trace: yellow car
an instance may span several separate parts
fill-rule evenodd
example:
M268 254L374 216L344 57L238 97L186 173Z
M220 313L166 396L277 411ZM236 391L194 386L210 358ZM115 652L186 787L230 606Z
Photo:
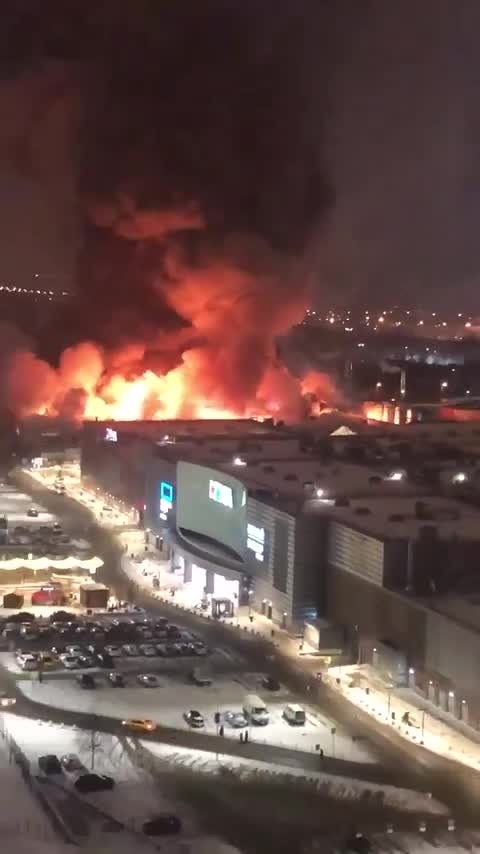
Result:
M122 725L129 729L138 731L147 732L152 732L157 728L155 723L151 720L145 719L128 719L122 721Z

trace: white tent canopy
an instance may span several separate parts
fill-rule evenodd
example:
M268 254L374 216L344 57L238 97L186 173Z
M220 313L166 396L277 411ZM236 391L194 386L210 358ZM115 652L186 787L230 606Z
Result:
M83 560L75 557L67 557L58 559L45 557L29 558L20 557L0 560L0 570L6 570L27 569L38 570L51 569L66 570L81 569L93 573L103 565L103 561L98 557Z
M343 425L334 430L330 435L333 437L351 436L358 435L351 428L345 425Z

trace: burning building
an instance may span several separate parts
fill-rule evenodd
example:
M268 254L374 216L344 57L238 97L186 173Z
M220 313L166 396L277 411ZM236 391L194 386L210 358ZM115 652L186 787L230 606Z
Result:
M330 185L322 165L321 146L312 131L320 103L309 98L305 58L305 25L302 15L283 28L258 12L257 4L244 5L238 14L214 1L206 3L200 16L186 17L164 7L152 11L132 5L124 16L106 15L102 23L78 4L75 56L65 35L75 17L74 8L60 27L55 49L63 44L61 63L50 61L51 33L45 33L45 63L5 82L22 98L22 121L8 123L14 147L25 152L21 164L47 183L55 178L55 146L63 145L63 164L70 164L69 187L78 225L77 295L68 307L60 307L39 348L22 345L1 355L0 376L10 408L20 418L40 412L73 419L147 419L230 417L257 414L298 418L304 410L302 385L275 359L274 338L305 316L311 267L308 247L332 203ZM186 74L179 65L179 52L196 72ZM123 50L105 48L121 41ZM69 130L58 134L58 122Z

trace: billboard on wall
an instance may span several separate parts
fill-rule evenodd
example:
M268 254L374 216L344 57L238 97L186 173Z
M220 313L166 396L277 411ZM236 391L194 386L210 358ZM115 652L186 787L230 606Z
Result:
M227 474L208 467L180 461L177 466L177 489L176 493L177 515L177 527L184 535L190 532L224 545L238 556L244 558L247 538L246 499L246 489L240 481Z

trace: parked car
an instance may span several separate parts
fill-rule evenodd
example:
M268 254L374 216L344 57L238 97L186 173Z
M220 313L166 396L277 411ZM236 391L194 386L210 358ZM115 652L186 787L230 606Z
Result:
M106 775L102 775L91 773L87 773L79 776L74 785L77 790L81 793L88 793L114 789L115 782L112 778Z
M125 680L122 674L115 671L113 671L108 674L108 678L111 683L114 687L125 687Z
M235 728L243 728L249 725L246 717L243 712L226 711L223 716L224 720L230 727Z
M83 773L86 769L82 762L76 754L67 754L62 756L60 760L61 765L64 770L69 773Z
M114 669L114 659L110 654L106 653L101 653L96 656L99 666L103 668Z
M144 834L151 836L173 835L179 833L183 827L181 821L175 814L161 814L144 822L143 827Z
M139 651L138 647L134 644L124 644L122 648L124 653L128 656L132 657L137 656L139 655Z
M178 626L174 625L175 624L170 624L167 628L167 636L171 639L178 640L176 639L181 639L182 635L181 631Z
M91 643L86 646L87 651L90 655L95 656L102 652L102 647L95 643Z
M190 681L195 685L202 687L208 687L212 685L212 679L208 674L203 674L195 669L190 673Z
M78 669L79 665L78 658L67 653L60 656L60 661L61 659L63 665L67 670Z
M262 678L262 686L266 689L273 692L277 692L281 689L281 685L277 680L270 676L266 676Z
M42 667L47 669L51 668L55 666L55 661L52 655L45 653L40 653L38 657L39 663Z
M156 654L156 650L154 646L150 644L142 644L139 646L139 650L142 655L149 657L154 657Z
M77 681L81 688L86 689L96 689L97 685L92 675L88 674L82 674L76 677Z
M62 773L62 767L58 758L56 755L45 755L39 757L38 761L38 765L40 769L44 774L49 775L57 775Z
M105 647L105 652L110 656L113 658L121 657L122 653L122 648L116 645L110 644Z
M51 652L53 655L58 657L66 653L66 648L64 644L57 644L51 647Z
M146 719L127 719L122 721L122 726L132 730L146 732L150 732L154 731L158 727L152 720Z
M19 658L19 663L23 671L35 671L39 669L39 665L38 660L36 655L30 654L25 654L20 660Z
M39 516L39 513L37 509L33 507L30 507L27 512L27 516L29 517L36 518Z
M200 656L206 656L208 651L207 648L203 642L195 641L193 644L193 651L195 655Z
M184 714L184 718L188 725L192 728L203 728L205 724L204 718L202 714L196 710L190 710Z
M140 684L146 687L158 687L160 683L157 677L153 674L142 674L137 676L137 679Z
M83 655L78 658L79 667L84 668L90 668L98 666L94 657L90 655Z
M66 649L67 653L73 656L79 657L83 655L83 651L82 647L76 644L70 644L72 645L67 645Z
M306 721L306 714L304 708L297 704L291 703L286 706L283 712L283 718L291 725L297 725L301 726L305 725Z

